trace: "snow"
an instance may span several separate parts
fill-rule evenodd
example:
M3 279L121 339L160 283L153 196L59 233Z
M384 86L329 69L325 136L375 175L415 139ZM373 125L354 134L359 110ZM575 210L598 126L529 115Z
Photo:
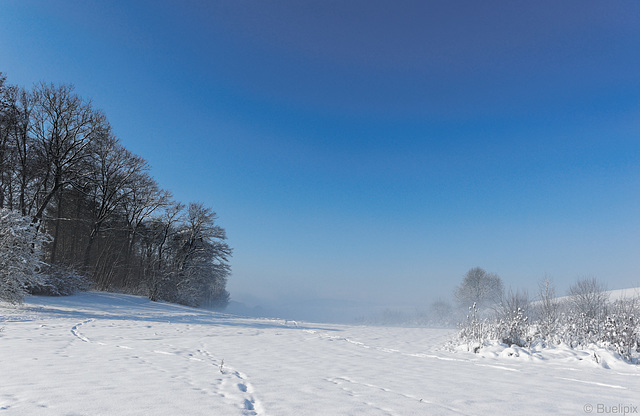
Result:
M629 299L638 298L640 297L640 287L636 287L632 288L628 288L611 290L604 291L608 296L609 301L613 302L617 300ZM570 296L561 296L556 298L558 301L563 302L568 300ZM532 303L537 303L537 300Z
M620 299L625 299L636 298L640 296L640 286L635 288L620 289L607 291L610 300L613 301Z
M21 307L0 306L0 408L2 415L212 415L436 415L537 414L577 415L592 406L593 412L624 406L640 407L640 367L623 362L609 352L593 350L572 350L565 346L528 350L495 344L475 355L464 348L446 347L456 331L438 329L354 326L248 318L156 302L133 296L90 292L68 297L28 297Z

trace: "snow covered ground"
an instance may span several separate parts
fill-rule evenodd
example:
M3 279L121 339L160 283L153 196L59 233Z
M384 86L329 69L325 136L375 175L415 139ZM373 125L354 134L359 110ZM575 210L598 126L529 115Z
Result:
M239 317L168 304L154 303L140 297L92 292L64 298L28 297L21 307L0 306L0 415L392 415L525 415L638 414L640 406L640 367L621 362L601 350L597 364L591 351L577 351L561 348L539 351L488 349L480 355L444 347L455 334L454 330L349 326Z

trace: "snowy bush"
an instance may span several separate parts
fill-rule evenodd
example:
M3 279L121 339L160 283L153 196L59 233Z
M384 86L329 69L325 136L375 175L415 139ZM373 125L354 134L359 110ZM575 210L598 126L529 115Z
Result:
M521 347L526 346L531 340L529 336L530 328L528 315L529 301L526 293L508 291L508 295L503 295L495 314L491 317L482 317L475 302L470 309L466 319L459 327L459 336L467 345L467 349L476 352L489 341L498 341L509 346L514 345Z
M30 219L23 217L17 212L5 209L0 209L0 299L14 304L22 302L28 288L37 285L39 280L37 272L40 267L44 265L41 261L41 252L43 244L48 241L48 237L38 231Z
M609 298L607 293L602 285L595 278L580 280L569 288L569 295L566 302L568 309L563 315L563 320L564 327L562 331L566 342L573 347L578 346L583 346L595 343L601 339L602 331L608 315Z
M600 341L610 347L628 361L634 361L633 353L638 351L640 347L640 323L639 321L640 303L638 298L620 299L611 305L612 313L606 316Z
M635 316L627 314L614 315L607 316L601 339L602 342L611 347L619 354L629 361L632 361L632 354L638 347L638 327Z
M526 346L530 340L528 336L529 330L529 300L526 292L522 292L509 290L509 292L502 297L497 313L497 330L500 341L508 345L516 345L520 347Z
M74 270L69 268L58 266L47 266L40 274L40 279L36 284L29 288L29 292L36 295L55 296L65 296L72 295L79 291L84 291L88 290L90 285L88 280Z
M601 326L597 318L589 316L583 312L581 312L571 309L567 313L563 313L562 316L561 326L559 331L563 340L572 347L584 346L595 343L599 339L600 335L599 331Z
M459 325L459 337L468 350L476 352L488 345L503 345L507 348L515 346L524 347L546 348L561 344L573 349L607 349L617 356L629 362L638 362L640 355L640 297L623 299L610 303L608 295L594 279L581 281L570 288L570 296L563 303L553 297L554 290L547 281L541 285L540 299L531 307L525 294L511 292L504 297L500 306L493 317L480 319L476 305L469 309L467 319Z
M505 319L500 320L497 326L500 340L507 345L516 345L520 347L528 346L530 340L528 336L529 328L528 318L525 314L523 309L519 308L514 311Z
M482 346L489 340L494 339L496 332L494 324L485 318L481 318L477 304L473 302L465 321L459 325L459 337L467 346L467 350L471 351L472 350L477 353Z

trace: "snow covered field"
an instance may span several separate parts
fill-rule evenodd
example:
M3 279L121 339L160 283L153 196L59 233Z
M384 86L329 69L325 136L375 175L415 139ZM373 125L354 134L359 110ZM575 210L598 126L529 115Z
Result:
M488 350L481 355L444 348L455 331L418 328L391 328L286 322L282 320L244 318L168 304L154 303L139 297L102 293L85 293L63 298L29 297L21 307L0 307L0 415L400 415L529 415L638 414L640 406L640 368L617 360L601 351L597 364L591 351L575 351L563 348L530 352L522 350Z

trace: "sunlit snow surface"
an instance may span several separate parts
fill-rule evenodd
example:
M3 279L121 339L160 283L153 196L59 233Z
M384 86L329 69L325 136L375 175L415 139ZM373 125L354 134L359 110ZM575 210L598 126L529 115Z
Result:
M560 414L581 415L591 408L594 414L618 406L640 406L640 369L602 353L597 364L589 352L559 348L541 352L490 349L480 355L444 347L455 334L450 330L350 326L245 318L150 301L139 297L101 293L85 293L65 298L29 297L21 307L0 306L0 415L420 415Z

